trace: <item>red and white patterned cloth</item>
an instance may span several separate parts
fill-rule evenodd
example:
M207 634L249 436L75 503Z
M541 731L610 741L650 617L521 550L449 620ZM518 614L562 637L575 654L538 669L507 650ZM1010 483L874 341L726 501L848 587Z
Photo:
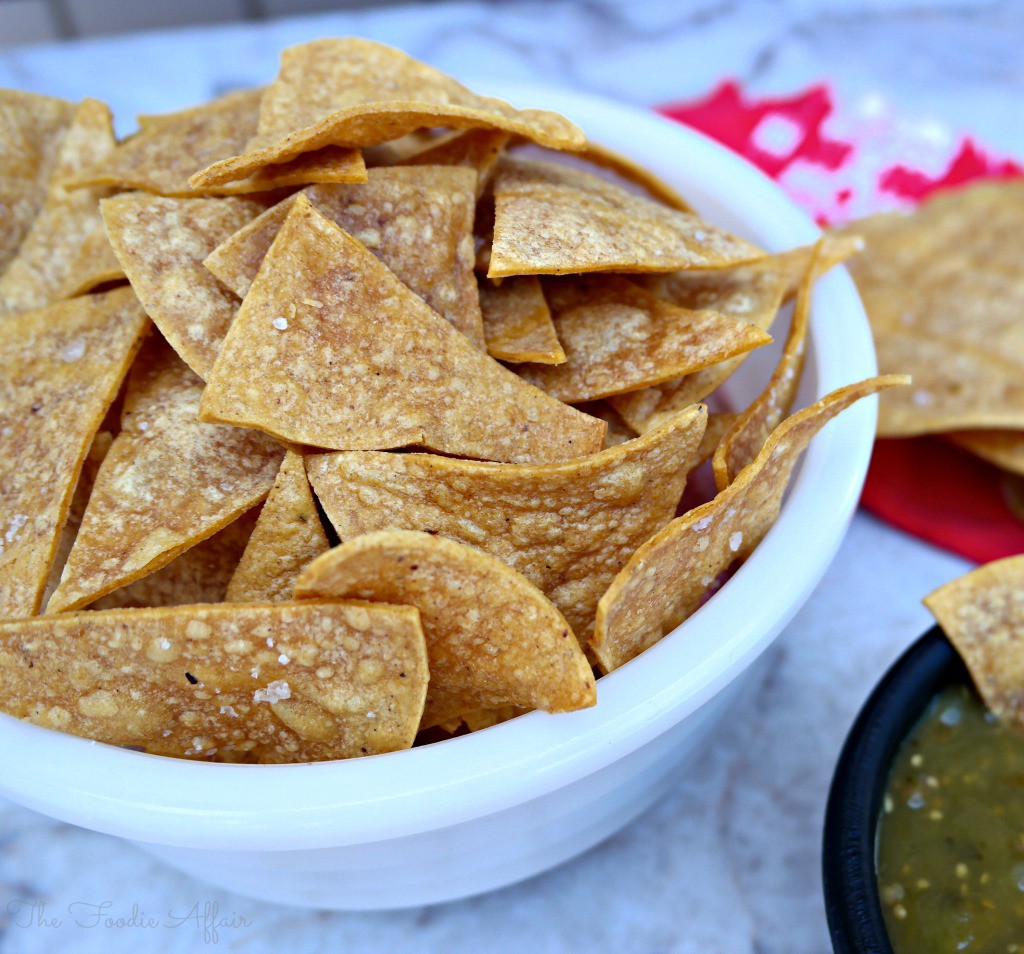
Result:
M875 212L910 208L936 190L953 188L981 178L1010 178L1024 175L1024 167L1012 159L994 156L970 137L933 122L914 120L897 114L882 98L869 98L846 110L827 85L817 85L788 97L749 98L735 82L723 82L704 99L663 105L658 112L703 132L748 159L773 179L822 226L837 224ZM924 540L980 563L1024 552L1024 479L1009 476L936 437L879 440L876 445L861 504L884 520Z

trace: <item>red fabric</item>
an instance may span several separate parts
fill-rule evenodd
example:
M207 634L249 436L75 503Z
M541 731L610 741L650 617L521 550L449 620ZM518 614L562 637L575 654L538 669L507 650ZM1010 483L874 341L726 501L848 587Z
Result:
M936 173L910 167L892 153L894 142L906 148L907 131L891 113L862 109L860 120L846 118L846 140L829 135L824 127L837 111L831 89L822 83L790 96L748 97L735 81L725 81L700 100L669 104L658 108L663 115L693 127L739 153L777 181L821 226L878 210L914 205L939 189L952 188L983 178L1006 178L1024 175L1024 168L1014 160L994 157L967 136L951 137L952 149L936 156L934 146L922 141L919 157L941 171ZM861 504L897 528L972 560L984 562L1024 552L1024 525L1006 503L1007 477L999 470L938 438L877 441Z

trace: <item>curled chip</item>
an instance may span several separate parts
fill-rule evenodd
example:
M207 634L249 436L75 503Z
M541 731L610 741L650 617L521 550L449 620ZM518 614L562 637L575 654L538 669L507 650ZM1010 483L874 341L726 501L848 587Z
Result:
M989 710L1019 731L1024 731L1024 562L1024 556L1014 556L987 564L937 589L925 598L924 602L967 665L975 685Z
M45 727L154 754L209 761L304 762L345 758L409 748L422 714L427 678L425 642L414 608L379 604L313 601L300 603L207 605L87 612L0 623L0 710Z
M231 194L267 191L281 187L319 182L357 182L366 180L366 169L358 151L329 147L277 166L270 166L245 179L218 187L194 190L187 183L190 176L214 162L236 154L256 132L262 89L253 89L229 93L202 105L168 114L140 117L140 130L117 146L111 154L73 178L69 185L142 190L166 196L193 197L205 194Z
M201 263L214 248L265 209L267 203L241 198L176 199L142 194L128 194L103 201L103 218L113 248L141 302L161 332L185 362L201 379L210 374L222 341L238 307L238 299L220 286Z
M821 267L820 255L824 239L816 248L816 253L800 285L792 322L782 354L767 386L738 417L715 451L713 464L717 490L723 490L739 472L755 459L766 439L789 413L794 403L803 373L813 285L817 278Z
M561 364L567 359L559 341L539 279L535 275L508 278L497 285L484 278L479 285L479 296L483 319L483 328L488 352L493 358L512 363L531 362L547 364Z
M622 276L598 275L544 279L544 292L552 312L555 330L567 358L563 364L522 368L519 373L527 381L564 402L581 402L595 400L653 385L695 371L772 341L769 335L757 328L712 311L692 311L665 303Z
M539 462L577 457L595 450L603 444L605 425L545 395L479 351L399 281L366 248L319 213L300 194L273 244L229 331L201 402L202 419L259 428L288 441L332 449L380 449L415 445L471 457L522 462Z
M262 98L258 131L241 155L217 162L189 179L193 187L207 187L237 180L273 163L279 163L324 146L366 147L392 140L418 129L436 127L501 129L558 149L580 149L586 141L579 129L559 114L538 110L518 110L499 100L476 95L446 75L393 48L357 38L322 39L284 50L279 73Z
M782 303L793 295L809 266L816 247L807 246L731 268L674 272L664 275L639 275L634 279L655 296L678 306L698 310L712 310L768 331ZM690 404L703 400L720 386L745 359L742 355L664 384L611 398L610 402L629 425L639 432L645 431ZM863 245L858 237L829 237L821 253L821 273L846 259Z
M191 547L217 532L266 497L272 487L285 450L264 435L236 428L201 423L196 416L203 385L164 342L152 341L139 357L130 377L120 432L100 467L79 532L58 585L48 604L47 612L77 609L160 568Z
M115 397L149 323L130 288L77 299L19 316L16 320L0 321L0 618L37 614L84 461L105 413Z
M49 183L45 201L14 256L0 275L0 320L60 301L66 285L74 279L71 269L75 267L81 244L104 232L98 203L103 193L96 190L70 190L63 185L65 179L87 164L113 149L115 142L110 111L106 105L87 98L77 109L63 139Z
M301 575L295 588L298 598L361 598L417 607L427 645L430 678L421 728L427 728L476 710L513 706L559 712L593 706L596 697L593 673L567 622L547 598L517 571L475 548L427 534L404 531L384 531L354 538L318 558Z
M837 414L861 398L890 387L908 383L908 377L896 375L869 379L834 391L820 401L790 417L773 432L754 461L738 475L732 483L709 502L672 521L638 548L598 602L593 650L604 671L610 671L629 661L688 618L698 607L715 579L735 562L747 558L776 520L792 469L814 435Z
M306 474L302 456L294 451L288 451L243 554L230 580L224 599L230 602L263 601L283 601L291 598L296 580L302 569L315 558L330 548Z
M493 278L527 274L668 271L681 268L719 267L760 258L765 254L754 246L692 215L630 193L585 171L547 162L502 158L494 178L495 220L488 275Z
M303 192L317 210L361 242L403 282L477 346L484 347L481 313L474 271L473 225L475 176L471 170L459 167L423 166L412 168L380 168L371 170L364 186L312 186ZM277 233L297 199L291 197L274 206L227 239L207 257L204 264L228 288L244 298Z
M591 634L597 600L637 546L673 518L704 428L706 411L695 406L646 436L577 460L551 465L497 465L423 454L343 453L307 457L307 471L322 505L343 541L374 530L417 530L441 535L482 549L516 569L550 598L584 641Z

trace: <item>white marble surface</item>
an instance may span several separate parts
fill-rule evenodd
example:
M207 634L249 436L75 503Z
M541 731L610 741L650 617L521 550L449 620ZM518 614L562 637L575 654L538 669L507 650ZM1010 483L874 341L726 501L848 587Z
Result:
M820 889L819 856L821 821L831 768L856 709L887 665L930 622L919 601L928 590L964 571L967 565L859 514L838 558L818 590L762 663L755 689L720 731L692 775L655 809L607 843L552 873L488 896L445 906L387 914L334 914L275 907L222 893L165 868L130 846L0 802L0 949L6 952L186 952L213 942L229 950L443 952L647 952L661 954L815 954L829 950ZM273 74L280 47L315 36L354 34L385 40L454 73L561 84L643 104L701 95L727 76L739 77L754 92L788 92L828 79L846 104L882 99L905 116L955 132L969 130L1003 154L1024 157L1024 122L1019 99L1024 83L1024 5L1019 2L888 2L884 0L611 3L579 2L463 2L369 10L265 23L7 50L0 53L0 84L76 98L88 93L111 102L125 132L134 113L174 109L230 87L263 82ZM162 923L156 928L84 926L107 901L106 915L128 919L136 909ZM235 924L206 939L194 916L209 903ZM24 907L3 914L8 900L45 901L45 909Z

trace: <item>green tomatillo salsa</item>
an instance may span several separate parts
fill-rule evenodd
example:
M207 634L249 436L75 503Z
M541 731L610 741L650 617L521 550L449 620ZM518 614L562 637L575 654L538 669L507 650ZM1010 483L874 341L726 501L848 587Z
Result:
M893 766L878 827L877 864L879 891L892 946L896 954L942 954L961 951L976 954L1024 954L1024 739L992 716L969 688L960 685L942 691L903 744Z

